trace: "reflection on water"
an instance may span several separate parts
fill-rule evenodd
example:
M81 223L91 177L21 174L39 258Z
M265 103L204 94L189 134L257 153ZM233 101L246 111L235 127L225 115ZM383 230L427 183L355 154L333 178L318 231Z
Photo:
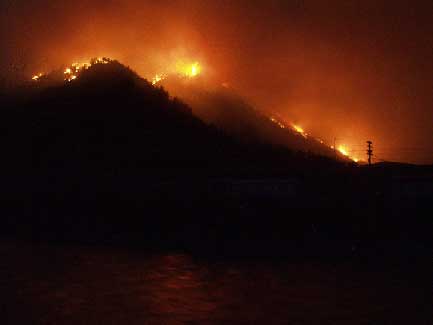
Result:
M34 246L12 243L0 243L0 289L2 324L263 324L430 324L432 302L431 285L424 282L427 271L421 273L417 270L416 277L400 269L375 271L344 264L322 264L258 261L239 262L227 261L199 261L182 254L166 254L154 255L110 249L68 247Z

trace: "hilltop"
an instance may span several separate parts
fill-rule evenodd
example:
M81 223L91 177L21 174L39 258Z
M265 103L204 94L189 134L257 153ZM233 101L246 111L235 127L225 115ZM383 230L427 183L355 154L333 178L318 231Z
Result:
M19 91L20 96L6 102L2 111L2 127L5 132L3 148L8 153L2 163L5 168L21 171L77 172L117 173L121 171L129 173L145 173L147 169L187 169L193 173L208 172L212 174L265 171L271 174L279 170L285 174L288 167L297 170L306 163L324 167L335 164L328 158L291 151L279 144L260 139L259 134L248 141L227 129L209 125L209 121L199 113L197 118L191 108L176 98L172 98L162 87L156 87L127 67L114 60L104 59L74 73L68 68L64 74L58 71L38 77ZM255 115L251 115L253 122L259 120Z

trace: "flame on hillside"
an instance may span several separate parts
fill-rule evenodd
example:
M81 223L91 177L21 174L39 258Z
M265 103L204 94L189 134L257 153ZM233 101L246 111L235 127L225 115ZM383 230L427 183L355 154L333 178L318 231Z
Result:
M87 62L75 62L73 63L69 66L65 68L63 72L64 76L64 81L68 81L69 82L76 79L83 70L87 70L89 68L93 65L100 64L108 64L111 60L107 58L98 57L100 58L96 58L92 59ZM31 78L34 81L38 81L46 74L40 73L35 75Z
M92 66L98 64L108 64L111 60L109 59L100 57L100 58L91 59L90 61L86 62L76 62L72 63L70 67L67 67L64 71L65 78L64 80L69 82L78 78L79 73L90 68Z
M202 69L201 65L197 62L190 62L188 63L181 60L178 60L175 64L173 69L172 69L171 73L166 72L164 73L159 73L154 76L151 81L152 85L155 85L166 79L169 74L174 74L183 78L190 79L194 78L201 74L202 70Z
M156 85L167 78L169 74L175 74L186 79L191 79L196 77L202 73L202 66L197 62L188 63L179 59L168 72L157 74L152 78L151 83L152 85ZM64 81L70 82L78 78L82 72L97 64L107 64L111 62L108 58L98 57L85 62L74 62L63 70L64 77ZM273 116L269 116L269 120L280 128L283 129L291 129L306 139L309 138L309 134L299 125L294 123L286 124ZM360 161L359 159L349 154L349 149L344 145L340 145L336 148L332 145L327 145L324 141L319 138L310 138L327 147L356 162ZM39 73L32 76L32 81L38 81L47 75L43 73ZM223 86L227 87L226 82Z
M293 130L294 130L298 133L302 135L303 137L307 138L308 134L305 132L303 128L298 125L294 124L292 124L292 126Z
M166 75L162 74L156 74L152 79L152 85L155 85L166 78Z
M35 75L32 77L32 78L33 81L37 81L42 77L45 75L43 73L39 73Z
M280 127L280 128L285 129L285 125L273 117L270 117L270 121L271 121Z
M337 149L342 155L350 159L355 162L358 162L359 160L358 158L354 157L353 156L349 154L349 149L344 145L339 145Z
M341 154L355 162L359 162L359 159L349 154L349 149L344 145L339 145L338 148L334 149L334 145L327 145L322 139L318 138L311 138L323 145L328 147L333 150L336 150ZM304 128L296 124L292 123L291 125L291 129L299 134L305 138L309 138L309 134L304 130ZM272 116L268 119L279 127L285 130L286 126L286 125L273 116Z
M176 64L176 73L182 76L186 77L191 78L195 77L201 73L201 67L198 62L189 63L185 63L182 61L178 61Z
M342 155L347 156L349 155L346 148L342 145L338 146L338 149L337 149Z

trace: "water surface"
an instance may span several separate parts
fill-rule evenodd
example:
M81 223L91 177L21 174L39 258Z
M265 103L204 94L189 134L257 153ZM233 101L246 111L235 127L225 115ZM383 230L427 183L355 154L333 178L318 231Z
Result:
M416 266L363 267L351 262L296 262L285 259L276 261L267 259L230 260L218 259L205 260L178 253L152 254L134 250L77 246L35 245L3 241L0 245L0 280L1 324L349 324L432 324L432 282L428 282L431 270Z

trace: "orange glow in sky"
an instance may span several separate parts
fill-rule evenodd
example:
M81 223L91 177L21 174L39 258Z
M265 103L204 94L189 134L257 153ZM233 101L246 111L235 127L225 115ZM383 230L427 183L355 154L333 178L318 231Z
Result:
M16 79L27 79L38 71L51 71L68 62L82 62L81 58L96 57L104 55L118 60L150 80L156 75L178 73L190 78L199 75L201 79L212 78L220 85L224 82L260 110L277 113L289 121L300 121L305 130L328 143L334 136L342 139L348 146L363 145L370 138L375 144L376 157L397 161L433 163L433 72L431 8L423 5L428 1L411 2L411 10L394 2L390 5L375 1L364 1L357 3L340 1L331 6L321 1L304 2L264 1L156 1L151 3L135 0L117 2L77 0L73 2L55 2L44 0L35 0L31 6L18 1L0 14L4 44L0 64L1 77ZM79 78L74 66L70 66L71 72Z

